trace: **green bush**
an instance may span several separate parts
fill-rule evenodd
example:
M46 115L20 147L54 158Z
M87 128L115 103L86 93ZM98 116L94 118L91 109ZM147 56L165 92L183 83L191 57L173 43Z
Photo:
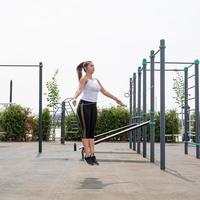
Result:
M46 109L43 109L42 116L42 137L44 141L48 141L50 136L51 126L52 119L50 113L50 112L48 108L44 108ZM39 122L39 118L34 116L34 117L29 118L29 122L31 129L32 136L32 140L36 141L37 140L39 139L39 131L38 126Z
M126 109L119 107L115 108L111 107L113 108L108 108L100 110L98 110L97 124L96 133L97 134L103 133L126 125L130 122L129 121L130 113ZM180 133L179 128L179 120L175 110L168 110L170 111L166 111L165 117L166 121L166 134L172 134L172 135ZM66 121L65 119L66 127L66 132L69 131L68 138L70 140L80 140L81 138L82 132L81 134L81 129L76 133L70 133L71 130L72 132L72 128L71 121L74 116L70 115L72 116L66 116ZM159 113L155 113L155 123L156 121L155 128L155 142L159 142L160 140L160 113L158 112ZM125 134L110 140L114 141L118 140L123 141L127 141L128 139L128 134ZM150 127L148 124L147 129L147 140L149 143L150 139ZM147 114L147 120L151 119L150 118L150 114Z
M127 109L121 108L123 107L119 107L115 108L113 107L111 108L99 110L98 114L97 125L97 131L96 129L97 134L103 133L126 125L130 122L129 121L130 115ZM122 140L120 141L128 140L128 134L127 134L111 139L114 140Z
M2 122L3 118L3 112L0 112L0 132L4 131L3 130L2 126L3 124L3 120Z
M5 133L2 126L3 124L3 112L0 112L0 141L6 141L5 134Z
M7 107L1 116L1 124L3 131L5 131L6 132L4 140L9 141L25 141L26 139L26 125L27 117L29 113L29 110L21 107L20 105L12 105L8 107Z
M34 140L38 140L38 118L34 116L32 116L30 111L28 108L24 108L19 105L13 105L8 107L4 110L4 111L0 113L0 132L5 132L4 134L0 134L0 141L21 141ZM48 109L44 109L42 114L43 120L42 119L43 127L42 125L43 136L43 140L47 140L49 139L51 124L51 118L50 113Z
M174 134L178 134L180 133L179 126L179 121L178 117L176 113L176 110L172 109L173 110L166 111L165 116L165 126L166 124L165 134L171 134L173 136ZM155 142L160 142L160 112L156 113L155 114ZM149 143L150 139L150 126L147 126L147 140ZM150 119L150 115L148 113L147 118L148 121Z
M38 140L38 117L34 116L28 116L27 122L26 124L27 132L28 132L27 136L27 140L31 140L34 141ZM29 135L31 135L30 139L29 136Z

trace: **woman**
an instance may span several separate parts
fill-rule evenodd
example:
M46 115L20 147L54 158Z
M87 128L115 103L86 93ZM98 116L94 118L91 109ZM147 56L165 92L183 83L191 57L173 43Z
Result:
M83 62L78 65L76 70L77 70L78 77L79 81L79 85L78 89L75 94L72 101L73 105L76 106L76 100L79 95L83 92L83 94L80 101L78 105L77 111L83 131L82 141L85 153L85 159L88 164L92 165L97 164L95 165L99 165L99 164L95 156L94 147L94 136L96 127L97 113L97 108L96 106L98 93L99 91L106 96L116 101L119 105L123 105L123 103L117 98L107 91L105 89L101 84L98 79L93 78L93 74L95 69L93 63L90 61L86 61L88 62ZM85 71L85 75L83 77L82 73L82 69L83 70Z

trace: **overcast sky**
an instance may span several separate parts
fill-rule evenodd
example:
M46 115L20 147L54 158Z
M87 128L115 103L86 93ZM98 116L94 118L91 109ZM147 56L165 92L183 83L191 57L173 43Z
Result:
M38 64L41 60L44 65L44 85L43 89L46 93L46 83L51 77L57 68L59 68L58 80L60 92L62 99L73 96L78 86L78 82L75 67L81 62L87 60L93 60L96 70L94 76L98 78L106 89L121 99L127 105L129 100L123 94L129 90L129 79L141 64L143 58L149 59L149 54L150 50L158 50L160 39L166 39L166 60L171 61L193 61L200 57L200 26L199 19L200 2L197 0L170 0L166 1L156 0L50 0L0 0L0 22L1 26L0 39L0 64ZM37 114L38 108L38 69L13 69L0 68L0 102L8 102L9 98L9 81L13 79L13 101L32 108ZM177 74L166 72L166 108L174 108L175 106L173 98L174 94L172 90L173 78ZM100 93L98 106L104 106L117 105L113 100L103 97ZM157 72L156 91L157 102L156 106L159 110L159 75ZM44 96L44 107L46 104L46 97ZM148 97L149 99L149 86L147 86ZM165 66L175 68L178 66ZM186 66L179 66L180 69Z

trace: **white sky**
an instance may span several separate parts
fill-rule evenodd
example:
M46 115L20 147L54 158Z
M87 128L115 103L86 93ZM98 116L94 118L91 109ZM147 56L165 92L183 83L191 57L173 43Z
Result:
M200 36L199 19L200 2L197 0L170 0L166 1L154 0L77 0L0 0L0 23L1 27L0 38L0 64L38 64L41 60L44 65L44 85L43 89L46 93L46 83L51 77L56 69L59 68L59 73L58 80L60 92L62 99L66 97L73 96L78 85L76 70L76 66L81 62L85 60L91 60L95 63L96 71L94 76L98 78L106 89L124 101L128 105L128 99L124 97L124 93L128 91L129 85L129 79L141 64L142 58L149 58L149 54L150 50L158 50L160 39L166 39L166 60L175 61L193 61L197 58L200 58ZM9 82L11 78L14 82L13 101L32 108L37 114L38 106L38 73L37 69L13 69L0 68L0 102L7 102L9 99ZM173 97L172 84L172 80L175 73L166 72L166 108L175 108ZM99 106L117 105L114 101L99 94ZM159 108L159 76L157 72L156 78L158 79L156 82L157 110ZM44 95L44 107L46 104L46 98Z

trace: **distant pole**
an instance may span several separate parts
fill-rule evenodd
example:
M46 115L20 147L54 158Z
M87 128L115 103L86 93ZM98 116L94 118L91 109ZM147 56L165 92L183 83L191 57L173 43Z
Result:
M65 144L65 101L62 102L62 106L61 121L61 144Z
M39 64L39 128L38 126L39 130L39 153L42 153L42 137L43 139L42 130L42 73L43 65L41 61Z
M11 79L10 82L10 100L9 101L11 105L12 101L12 97L13 91L12 93L13 89L13 83Z
M132 121L132 96L133 98L132 91L133 91L132 89L133 87L132 86L133 82L132 84L132 78L130 78L129 83L130 86L129 91L129 97L130 103L129 101L130 106L129 104L130 109L129 107L130 111L130 118L129 122L131 125ZM129 136L129 148L132 149L132 131L130 131Z

